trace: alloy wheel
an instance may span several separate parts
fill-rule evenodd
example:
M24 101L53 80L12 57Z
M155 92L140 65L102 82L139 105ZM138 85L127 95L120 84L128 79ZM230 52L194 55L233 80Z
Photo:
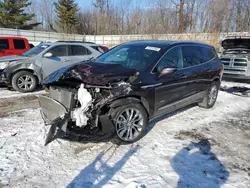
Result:
M23 75L19 77L17 81L17 85L20 89L24 90L28 90L33 87L34 83L34 82L33 78L29 75Z
M208 95L208 103L209 105L213 105L215 102L217 97L218 91L217 85L215 84L213 84L210 88Z
M116 121L116 131L119 138L125 141L132 141L136 139L140 134L143 128L143 116L142 114L138 109L134 108L127 108L119 115Z

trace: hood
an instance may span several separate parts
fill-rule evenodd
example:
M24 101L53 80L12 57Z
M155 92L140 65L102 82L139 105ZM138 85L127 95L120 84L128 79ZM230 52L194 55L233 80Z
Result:
M73 86L74 85L79 83L83 83L91 85L102 86L106 86L112 84L112 82L118 82L122 80L128 79L131 76L136 74L137 72L136 70L123 67L122 65L116 64L106 64L95 62L89 62L87 63L80 63L76 65L61 68L50 75L44 80L44 84L46 85L61 84L69 84Z
M225 50L232 49L242 48L243 49L250 49L250 38L233 38L229 39L224 39L222 42L222 46Z
M14 55L16 56L9 56L1 57L0 60L0 64L2 62L11 61L15 61L29 58L30 57L22 56L18 56Z

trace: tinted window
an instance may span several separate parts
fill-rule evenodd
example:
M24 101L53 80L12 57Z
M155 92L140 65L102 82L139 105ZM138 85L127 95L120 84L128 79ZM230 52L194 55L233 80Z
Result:
M57 46L49 50L50 54L51 52L53 56L60 56L58 57L63 56L68 56L68 46L67 45L63 45L61 46Z
M13 39L15 40L13 40L14 46L14 48L17 49L25 49L26 48L24 40Z
M145 70L157 60L159 59L164 48L159 47L155 46L148 46L143 44L139 45L129 44L125 44L127 45L121 45L114 48L105 53L96 59L96 62L106 64L118 64L124 67L137 70L139 71L143 71Z
M9 44L8 39L0 39L0 49L9 49Z
M100 46L91 46L92 48L100 52L100 53L104 53L106 51Z
M71 55L75 56L82 55L88 55L92 53L86 48L82 46L74 45L72 45L71 48Z
M175 47L171 49L166 53L165 53L159 62L154 71L155 72L160 72L162 69L167 68L181 68L183 67L183 63L181 47Z
M201 47L203 57L203 61L206 62L212 60L215 56L215 55L212 48Z
M187 67L193 66L203 63L203 56L201 52L201 47L195 46L184 46L182 47L183 57L183 66L184 68Z
M38 45L34 47L28 51L23 54L25 56L32 56L36 55L40 53L50 46L51 45L41 44L39 45Z

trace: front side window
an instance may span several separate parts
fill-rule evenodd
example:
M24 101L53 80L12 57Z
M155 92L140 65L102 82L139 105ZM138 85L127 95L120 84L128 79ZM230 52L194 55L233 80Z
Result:
M91 47L101 53L104 53L106 51L100 46L91 46Z
M181 47L174 47L165 53L157 65L154 71L155 72L160 72L162 69L167 68L175 68L179 69L183 67L183 63Z
M71 55L74 56L88 55L92 53L86 48L82 46L78 45L72 45L71 48Z
M26 49L25 41L23 40L18 39L14 39L13 41L14 45L14 48L17 49Z
M8 39L0 39L0 50L5 50L9 49L9 43Z
M198 65L202 63L203 63L204 59L203 61L203 56L201 52L201 47L195 46L184 46L182 47L183 59L183 66L184 68L193 66Z
M127 68L134 69L138 71L143 71L145 70L157 60L160 58L161 53L164 49L160 47L154 46L140 45L140 43L137 47L137 45L126 44L128 45L122 45L114 48L102 55L98 58L97 57L96 62L100 63L109 64L119 64Z
M49 50L48 52L52 53L53 56L56 57L68 56L68 45L60 45L62 46L57 46Z

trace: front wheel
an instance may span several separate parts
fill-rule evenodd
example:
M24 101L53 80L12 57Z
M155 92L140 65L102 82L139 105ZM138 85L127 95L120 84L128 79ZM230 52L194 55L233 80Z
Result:
M36 78L31 72L27 71L19 71L12 77L12 81L11 82L12 86L15 90L23 93L27 92L31 92L35 90L37 86L37 80Z
M205 108L212 108L214 105L217 99L218 94L219 90L219 86L220 86L219 82L212 82L211 86L210 84L203 99L200 103L198 103L199 106Z
M148 123L148 119L147 114L144 108L144 107L139 104L135 103L136 104L129 104L113 109L113 117L112 117L115 127L116 138L123 142L130 143L138 141L138 140L144 136L147 128Z

